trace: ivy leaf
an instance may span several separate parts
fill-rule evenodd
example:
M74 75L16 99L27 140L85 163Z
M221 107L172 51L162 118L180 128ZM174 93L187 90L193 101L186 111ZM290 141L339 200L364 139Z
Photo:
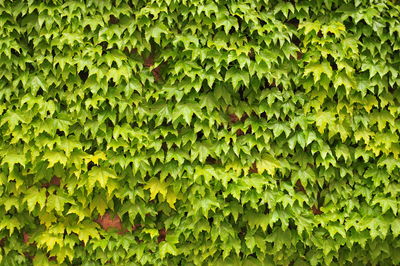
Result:
M327 225L326 228L328 231L331 237L334 238L337 233L341 235L344 239L346 237L346 233L343 225L342 225L338 223L334 223Z
M178 251L176 247L172 244L166 241L164 241L159 244L160 256L160 258L163 259L165 258L167 254L170 254L175 256L178 255Z
M106 188L108 180L109 178L114 179L118 178L114 171L108 168L101 167L95 166L90 170L88 174L89 178L88 181L89 188L93 188L94 184L98 182L102 188Z
M274 123L269 126L273 131L274 137L276 138L280 136L282 132L285 132L286 137L288 137L290 134L292 130L291 129L288 125L289 124L283 123Z
M147 228L143 229L143 232L150 235L151 238L153 238L159 235L159 231L156 229L150 228Z
M6 163L9 165L9 169L12 170L14 169L14 165L19 163L20 164L24 166L25 166L26 162L26 159L25 154L20 153L15 150L8 150L10 151L5 151L5 155L4 153L2 160L2 163ZM1 152L0 154L1 156Z
M144 187L144 189L149 189L150 191L150 200L153 200L156 196L159 193L164 196L164 199L167 195L168 189L167 191L168 184L159 180L160 179L155 178L151 178L146 184Z
M97 229L98 228L98 224L94 222L85 220L84 221L70 228L70 230L78 234L78 238L86 244L88 242L89 238L90 237L96 239L100 239L100 236Z
M68 257L70 261L72 261L74 257L74 253L73 249L67 246L64 246L62 247L57 246L52 250L51 255L56 255L58 264L62 264L64 262L66 257Z
M315 174L312 170L311 168L304 169L306 170L301 169L295 172L293 176L295 180L294 181L295 184L298 181L296 180L300 180L302 185L307 186L308 183L314 183L316 178Z
M310 74L313 74L314 80L314 82L318 82L320 80L321 76L321 74L326 74L328 78L331 78L333 76L333 72L332 67L331 67L329 62L325 61L321 63L311 63L306 66L304 72L304 76L306 76Z
M387 198L385 197L375 196L372 202L373 205L378 203L382 208L382 212L383 214L387 212L391 208L395 216L396 214L397 216L398 208L398 201L395 199Z
M105 195L97 194L90 203L90 212L91 212L95 209L100 213L98 214L103 215L108 207L107 202L107 201L104 196Z
M62 247L64 244L63 237L59 235L56 235L47 231L45 231L41 233L35 238L35 241L39 247L47 247L47 250L51 250L54 249L55 244L57 244Z
M275 7L274 13L277 14L280 10L285 17L286 18L287 18L289 14L289 10L292 13L294 13L294 7L292 3L288 2L279 2Z
M344 86L346 90L346 94L348 95L352 89L356 88L356 82L353 77L348 76L344 71L340 71L342 72L337 73L334 80L333 85L334 83L335 88L337 88L341 85L343 85Z
M169 205L172 209L175 209L175 205L174 205L177 199L177 195L171 190L168 190L167 197L166 195L166 200Z
M67 162L68 158L67 157L63 151L46 151L44 155L43 154L43 159L47 160L49 162L49 166L47 167L52 167L57 163L59 163L65 166Z
M5 211L7 212L13 207L15 207L18 211L20 208L20 202L18 198L17 197L13 197L11 198L0 198L0 204L4 205Z
M13 234L15 229L19 230L20 229L21 229L23 225L20 220L19 220L15 217L11 217L8 215L4 215L0 221L0 230L2 230L6 227L9 231L9 236L13 236L11 235Z
M53 210L54 210L59 213L61 213L64 209L64 205L67 203L71 203L71 202L67 197L60 195L56 194L52 194L50 195L49 195L47 203L46 208L49 212Z
M33 76L31 80L30 79L30 83L32 90L32 94L34 94L34 96L39 89L44 89L42 90L47 91L47 86L43 77L39 75L40 76Z
M399 160L392 158L388 157L390 158L381 158L378 162L378 166L386 166L387 171L389 174L393 174L392 173L395 168L400 168L400 164Z
M35 254L35 255L33 259L33 265L36 266L45 266L49 265L49 262L47 257L43 252L39 251Z
M27 191L24 198L24 202L26 202L28 206L28 210L31 212L33 211L37 203L40 207L41 210L44 206L45 208L46 198L46 190L42 188L40 189L39 189L35 187L32 187L27 190Z
M91 216L90 215L90 210L88 208L84 208L77 205L73 205L75 206L71 206L68 211L67 214L76 214L79 218L79 222L80 222L85 219L85 217Z
M320 30L321 28L321 24L318 20L313 22L309 21L304 21L300 23L298 27L299 29L303 29L304 27L304 34L307 35L312 31L314 31L316 35Z
M400 220L398 219L394 219L391 223L391 229L393 233L393 235L396 239L400 234Z
M318 131L322 134L324 131L327 125L331 123L335 123L336 119L335 114L332 112L326 111L328 112L318 111L315 115L315 120Z
M101 151L97 151L93 154L95 155L90 156L90 159L89 160L98 165L99 164L98 161L101 160L106 160L107 158L105 153Z
M241 82L242 83L246 86L248 86L250 80L249 73L246 71L233 68L229 68L231 69L228 69L225 75L225 81L231 80L232 82L233 88L236 90L238 88L238 84Z
M151 27L146 31L146 38L148 42L151 37L154 38L154 41L159 44L161 39L161 36L162 34L167 35L169 32L168 28L162 22L158 23L157 23Z
M47 211L42 210L39 214L40 224L43 224L47 227L45 228L49 228L52 224L56 222L57 220L56 216L52 213L48 213Z
M195 103L183 103L181 104L177 104L174 109L172 115L172 120L173 122L177 120L180 116L182 116L187 124L190 125L193 115L194 114L201 119L202 117L202 113L200 109L199 104Z
M268 174L273 176L275 173L276 169L279 169L281 166L280 161L276 159L272 156L268 154L267 154L263 156L262 159L257 162L257 167L259 171L259 173L264 173L262 172L267 171Z
M255 237L251 235L247 234L245 238L246 244L246 246L250 249L251 253L256 245Z
M199 199L194 202L193 203L193 210L192 208L193 213L197 213L199 209L201 212L206 218L208 218L209 210L215 210L215 209L220 207L220 205L218 201L213 197L214 198L205 198Z
M215 27L216 29L222 26L224 27L224 30L227 35L228 35L232 27L236 29L234 30L238 30L239 26L237 19L235 17L229 16L219 15L221 14L217 13L217 17L214 23L215 23Z
M334 22L334 23L327 25L323 25L321 29L321 31L323 35L327 35L327 33L332 33L334 34L336 38L338 38L346 31L346 27L342 23L338 22Z

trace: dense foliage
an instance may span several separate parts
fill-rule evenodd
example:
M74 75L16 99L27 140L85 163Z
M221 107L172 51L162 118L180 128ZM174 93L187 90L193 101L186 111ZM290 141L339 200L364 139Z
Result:
M367 0L314 0L310 1L228 0L79 1L41 0L17 1L1 0L0 8L0 265L101 265L108 263L115 265L288 265L344 263L389 265L400 263L399 175L400 93L400 6L393 1Z

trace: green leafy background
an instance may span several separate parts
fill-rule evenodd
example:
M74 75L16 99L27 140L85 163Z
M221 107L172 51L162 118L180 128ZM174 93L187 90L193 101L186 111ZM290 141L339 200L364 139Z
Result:
M0 265L7 265L277 265L374 264L387 265L400 263L399 175L400 93L400 7L395 1L365 0L315 0L311 1L227 0L80 1L38 0L21 1L1 0L0 8Z

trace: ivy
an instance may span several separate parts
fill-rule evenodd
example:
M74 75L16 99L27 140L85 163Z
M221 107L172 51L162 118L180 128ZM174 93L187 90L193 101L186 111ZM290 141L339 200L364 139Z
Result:
M0 3L0 265L323 265L327 264L384 265L400 265L400 224L399 220L400 172L400 119L400 7L397 1L364 0L224 1L194 0L140 1L66 1L8 0Z

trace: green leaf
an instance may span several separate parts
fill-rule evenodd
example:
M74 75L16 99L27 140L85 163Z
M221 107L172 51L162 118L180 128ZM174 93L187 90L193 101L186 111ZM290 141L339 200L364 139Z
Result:
M28 207L28 209L31 213L35 208L36 204L38 204L40 208L41 209L45 207L46 203L46 190L43 188L39 189L35 187L32 187L27 190L25 195L24 198L24 202L26 202Z
M338 38L343 34L345 33L346 29L346 27L341 23L336 21L336 22L333 23L328 25L323 25L321 29L321 31L323 35L327 35L327 33L332 33L334 34L336 38Z
M319 132L322 134L324 131L327 125L328 125L331 123L335 123L336 119L335 115L333 112L325 111L327 112L319 111L315 114L315 122Z
M49 166L47 167L52 167L57 163L59 163L65 166L67 162L68 158L67 157L63 151L46 151L44 155L43 154L43 159L47 160L49 162Z
M304 29L305 36L306 35L307 35L312 31L314 31L316 35L320 30L321 28L321 24L318 20L313 22L308 21L304 21L300 23L299 24L298 28L301 29L305 28Z
M65 246L61 247L57 246L52 250L51 255L55 255L57 258L57 262L60 264L62 264L65 260L67 256L71 262L74 258L74 253L73 249L67 246Z
M2 230L5 228L9 230L9 236L12 236L14 232L15 229L19 230L23 227L23 223L21 223L21 221L15 217L11 217L8 215L4 215L0 221L0 230Z
M281 166L280 161L276 159L272 156L268 154L267 154L263 156L262 159L257 162L257 167L259 171L259 173L264 173L262 172L267 171L268 174L273 176L275 173L277 168L278 170Z
M35 238L35 241L39 247L46 247L49 251L54 249L55 244L57 244L61 247L65 246L64 245L63 235L56 235L47 231L44 231Z
M167 35L169 32L168 28L162 22L158 23L157 23L148 29L147 28L146 34L146 38L148 42L151 37L154 38L154 41L159 44L161 39L161 36L162 34Z
M185 122L189 125L190 125L193 115L194 113L197 117L202 118L202 113L198 104L190 103L183 103L181 104L177 104L174 109L172 115L172 120L173 122L177 120L178 118L182 116Z
M333 85L334 83L335 88L337 88L342 85L344 86L346 90L346 94L348 95L353 88L354 90L357 86L356 87L356 82L353 77L349 76L344 71L340 71L342 72L337 73L334 80Z
M79 240L83 241L86 245L90 237L96 239L100 239L100 236L97 229L100 226L96 223L91 221L85 220L84 221L75 225L70 228L71 231L76 233L78 236Z
M14 150L5 151L5 154L4 154L2 159L2 163L6 163L9 165L9 169L12 171L13 170L15 165L18 164L20 164L24 166L26 165L26 159L25 154L20 153L13 149ZM0 155L2 155L1 152Z
M239 25L237 20L235 17L222 15L219 13L217 13L217 17L214 23L215 24L215 28L217 29L222 26L224 27L224 30L227 35L228 35L232 27L237 31L239 27Z
M108 168L95 166L89 171L88 176L89 176L88 180L88 184L89 188L93 188L93 187L97 181L98 182L102 188L106 188L108 180L109 179L117 179L118 177L113 170L112 170Z
M67 203L71 203L71 201L66 197L62 195L54 194L50 194L52 195L49 195L47 203L46 208L49 212L53 210L54 210L59 213L61 213L64 209L64 205Z
M321 74L326 74L328 78L331 78L333 76L333 72L332 67L331 67L329 62L325 61L321 63L311 63L306 66L304 70L304 76L311 74L313 75L315 83L319 81L321 77Z
M86 217L90 216L90 210L87 208L83 208L79 206L75 205L76 206L71 206L68 211L67 214L76 214L79 218L79 222L80 222L86 218ZM103 215L105 211L101 213L99 212L100 215Z
M171 190L169 190L166 196L166 200L169 205L172 209L175 209L175 205L174 205L177 199L177 197L176 193L175 193Z
M238 85L241 83L246 86L248 86L250 80L249 73L246 71L233 68L229 68L231 69L228 69L225 75L225 81L227 81L231 80L233 87L236 91L238 89Z
M400 220L398 219L394 219L391 223L391 229L393 233L393 235L396 239L400 234Z
M165 258L167 254L170 254L175 256L178 255L178 251L176 247L172 244L166 241L164 241L159 244L159 246L160 258L163 259Z
M378 204L382 207L382 211L383 215L385 213L391 208L395 216L396 214L397 216L398 208L398 202L396 199L388 198L380 196L375 196L372 202L373 205Z
M293 176L294 180L293 184L297 182L297 180L300 180L302 185L305 187L306 187L308 183L312 184L315 182L316 178L316 176L314 172L311 168L306 168L308 169L301 169L297 171L295 171Z
M35 254L35 255L33 259L33 265L36 266L45 266L49 265L49 261L47 257L43 252L39 251Z
M144 187L144 189L149 189L150 191L150 200L154 199L158 193L159 193L164 196L164 199L167 195L168 189L167 191L168 184L159 180L160 179L155 178L151 178L146 184Z

